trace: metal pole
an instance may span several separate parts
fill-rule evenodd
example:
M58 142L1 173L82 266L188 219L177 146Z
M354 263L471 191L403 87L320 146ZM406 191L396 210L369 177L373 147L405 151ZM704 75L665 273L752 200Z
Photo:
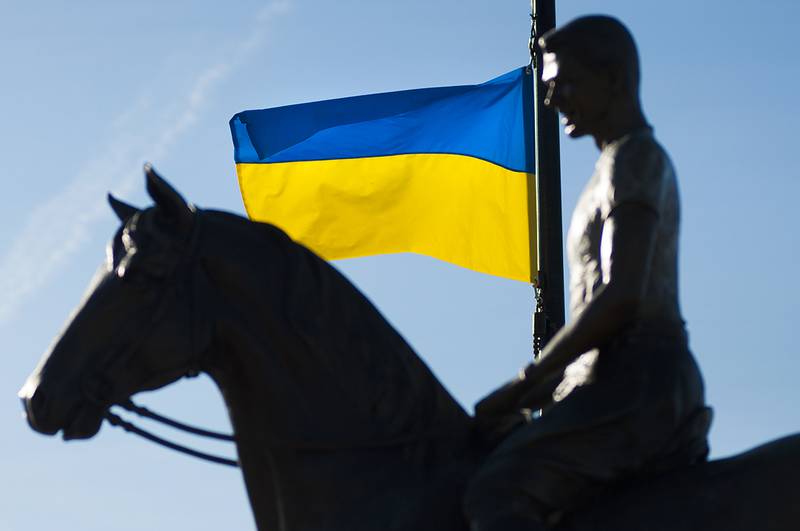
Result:
M534 336L539 336L545 344L565 322L562 224L559 136L559 124L557 112L544 106L544 100L547 88L541 80L542 56L538 46L533 46L531 50L535 77L534 88L535 141L536 147L535 155L537 192L538 244L538 276L534 287L541 288L543 319L534 316L535 327L544 327L544 331L534 330ZM531 0L532 36L537 38L555 26L555 0Z

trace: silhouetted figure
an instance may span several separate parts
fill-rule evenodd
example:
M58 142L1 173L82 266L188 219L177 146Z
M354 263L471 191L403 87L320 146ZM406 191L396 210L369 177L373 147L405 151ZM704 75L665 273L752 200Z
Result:
M506 531L542 529L617 479L705 460L710 412L705 406L702 378L689 348L679 305L677 262L679 223L679 201L675 175L669 157L655 139L640 106L638 53L629 31L618 21L607 16L582 17L543 36L538 42L544 51L542 77L548 88L546 103L562 112L566 133L573 138L590 135L602 153L576 207L567 239L572 319L546 346L539 361L526 368L519 378L492 394L475 407L479 421L485 427L512 425L522 419L499 443L471 481L465 496L465 509L474 531ZM547 407L539 419L519 415L519 410Z

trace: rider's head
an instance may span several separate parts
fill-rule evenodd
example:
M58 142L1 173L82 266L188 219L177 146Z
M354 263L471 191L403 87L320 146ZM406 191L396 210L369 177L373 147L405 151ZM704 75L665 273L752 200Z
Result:
M602 130L608 127L608 122L616 120L619 113L639 112L639 85L640 75L638 54L632 35L621 22L609 16L585 16L577 19L562 27L552 30L538 40L543 52L543 65L542 78L548 87L546 104L556 107L564 116L565 132L573 137L602 134Z

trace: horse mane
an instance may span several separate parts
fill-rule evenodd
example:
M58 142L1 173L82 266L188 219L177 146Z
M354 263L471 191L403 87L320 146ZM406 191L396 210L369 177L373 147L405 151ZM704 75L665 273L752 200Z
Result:
M286 233L274 225L267 223L255 221L249 219L241 215L229 211L213 209L203 209L199 211L204 215L215 218L229 225L242 227L243 229L254 233L262 237L267 237L267 235L273 235L276 231L283 234Z
M278 227L269 223L253 221L231 212L219 210L203 210L199 212L202 234L201 239L213 246L220 246L220 250L224 250L225 254L222 258L241 267L253 267L253 280L267 275L275 267L280 268L275 252L283 261L292 259L288 256L299 253L309 255L321 262L325 262L304 246L296 244L287 233Z

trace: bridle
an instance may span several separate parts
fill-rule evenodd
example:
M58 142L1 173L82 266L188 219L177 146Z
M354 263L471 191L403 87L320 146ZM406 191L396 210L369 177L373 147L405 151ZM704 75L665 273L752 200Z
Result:
M176 451L211 462L239 468L239 461L232 459L218 456L195 450L160 437L139 427L134 424L123 419L107 410L104 415L109 424L120 427L127 432L140 436L150 441ZM135 404L130 399L118 405L124 409L145 418L162 423L176 429L199 436L230 442L237 441L234 436L191 426L153 412L146 408Z
M165 439L143 429L111 412L107 399L102 398L102 390L109 391L102 376L93 381L89 379L84 380L83 391L84 397L91 403L101 405L104 409L103 417L110 425L119 427L129 433L137 435L155 443L179 452L212 462L239 468L239 462L233 459L217 456L196 450ZM230 442L236 442L235 436L199 428L168 418L136 404L130 398L117 404L122 408L137 415L194 435ZM151 315L147 329L118 356L109 359L101 373L105 374L125 363L139 350L167 309L170 297L160 296ZM177 286L175 281L179 270L193 259L198 245L202 213L195 209L192 215L193 219L191 231L186 245L179 245L175 252L180 256L165 276L164 285ZM192 349L194 352L193 363L186 372L186 376L196 376L200 371L200 362L195 343L196 314L193 287L189 287L189 301L191 320ZM122 270L115 270L120 280L125 274L124 266L120 266ZM134 216L143 215L139 213Z

